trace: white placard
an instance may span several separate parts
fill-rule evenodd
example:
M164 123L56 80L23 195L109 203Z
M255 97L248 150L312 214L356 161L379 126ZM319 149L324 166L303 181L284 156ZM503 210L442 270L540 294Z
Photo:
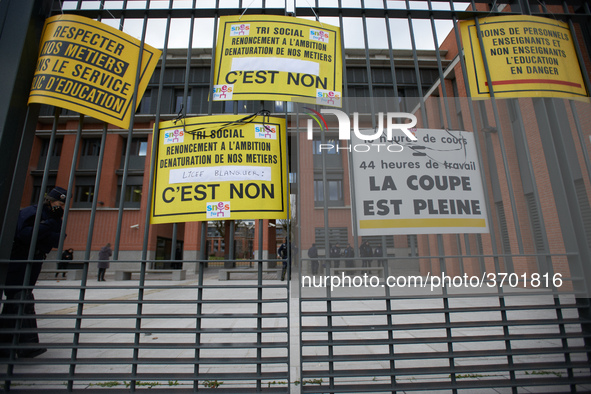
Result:
M169 184L184 183L198 183L218 181L271 181L271 167L245 166L222 166L218 167L198 167L174 169L170 170L169 179Z
M416 129L415 134L417 141L411 141L407 136L395 135L393 141L362 141L352 135L351 146L353 166L357 220L359 235L474 233L489 233L486 207L474 138L472 132L426 129ZM392 149L397 142L402 148Z

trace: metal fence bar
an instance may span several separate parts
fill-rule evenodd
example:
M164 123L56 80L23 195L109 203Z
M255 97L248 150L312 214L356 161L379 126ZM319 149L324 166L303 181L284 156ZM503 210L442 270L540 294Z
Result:
M57 391L83 392L103 390L102 384L119 383L113 392L139 391L168 384L170 392L287 392L300 390L307 393L435 391L473 391L489 388L513 390L551 386L576 391L590 384L589 361L588 300L579 299L576 292L557 292L554 288L532 291L521 289L472 294L457 293L448 285L438 292L399 292L389 287L361 293L301 290L299 322L291 318L289 283L269 283L263 276L263 263L278 263L277 259L263 259L263 220L258 220L259 244L256 279L232 284L210 281L216 270L206 266L207 223L200 225L201 250L196 271L187 281L168 283L152 281L147 265L157 261L148 257L150 223L146 217L139 281L113 283L99 288L88 283L93 223L90 228L81 282L60 282L58 298L49 294L59 286L41 281L34 289L40 296L35 302L43 312L37 316L42 341L43 346L56 351L34 360L11 358L9 368L0 377L13 384L10 391L27 392L28 388L17 385L25 381ZM390 23L395 17L407 21L412 43L409 71L414 69L424 127L428 127L426 107L414 29L416 21L430 22L436 49L439 45L434 20L452 20L458 34L457 15L482 16L503 14L500 10L457 12L450 0L450 10L433 10L434 1L428 0L426 10L407 1L401 10L362 2L360 7L329 7L317 2L315 9L292 7L303 18L317 11L322 18L337 17L344 36L356 34L354 30L345 31L345 18L358 18L362 21L368 92L375 92L374 67L368 32L373 20L385 20L392 82L395 97L399 97L397 71L405 68L394 61ZM411 253L447 272L459 260L462 273L467 259L479 259L482 273L492 266L495 274L502 272L500 259L525 258L545 260L550 270L555 262L567 258L575 269L582 264L580 250L570 244L566 253L553 253L547 248L530 254L526 247L515 253L497 250L497 231L487 205L491 233L489 237L491 253L471 249L471 236L481 248L481 238L465 234L463 251L460 235L430 237L437 245L430 253ZM146 21L161 17L167 20L167 38L173 21L190 15L191 29L185 67L183 114L187 114L193 23L212 17L217 30L219 14L243 12L241 1L238 8L202 6L193 0L192 5L148 2L145 10L132 9L127 1L118 9L106 9L104 0L96 10L81 9L84 2L78 0L76 14L98 16L111 14L124 20L144 18L142 36L146 34ZM326 152L322 152L322 168L326 274L332 273L330 263L345 259L329 257L330 227ZM452 124L441 56L435 54L444 101L435 102L445 114L439 117L443 126ZM388 256L386 237L381 235L384 275L390 275L390 262L404 261L407 256ZM160 119L164 73L169 67L164 56L161 63L158 99L156 125ZM301 370L297 390L290 374L292 355L299 353ZM300 325L299 352L290 344L290 326ZM469 96L469 116L478 146L480 132ZM296 138L297 165L304 161L305 141ZM479 154L480 166L487 200L490 177ZM286 10L267 8L265 1L260 9L249 9L252 13L283 14ZM343 39L344 89L347 93L347 63ZM151 162L149 191L151 195L155 162ZM237 359L228 353L245 350L249 354ZM243 368L231 374L227 369L238 362ZM14 342L6 347L14 354L21 346ZM91 217L96 214L97 182ZM178 356L159 353L173 349L180 351ZM98 349L105 350L101 357L88 356ZM372 96L371 117L375 127L375 109ZM132 262L116 258L115 267ZM240 262L231 256L222 262L233 264ZM583 272L573 272L574 280L582 280ZM416 251L416 238L410 237L411 250ZM300 258L299 272L310 259ZM249 321L245 326L226 326L241 321ZM130 134L128 134L126 164L129 159ZM158 130L154 130L153 146L157 146ZM530 371L549 372L543 376L534 376ZM179 231L174 224L173 245ZM52 372L34 373L37 367ZM16 334L14 327L1 333ZM215 33L211 56L215 58ZM322 130L321 141L326 142L327 134ZM298 185L298 205L303 197ZM460 58L464 78L466 66ZM211 101L207 113L214 113ZM553 107L537 103L540 109ZM495 113L497 128L502 124ZM512 203L518 198L510 191ZM488 135L482 146L492 141Z
M500 117L498 112L497 101L495 97L487 59L484 55L482 58L484 65L487 80L490 94L492 109L500 145L507 188L508 188L510 196L511 214L515 228L515 230L519 253L523 253L522 235L518 218L514 195L514 189L512 183L512 179L509 170L509 166L501 124ZM479 18L475 18L477 34L479 38L480 47L483 47L481 28ZM510 267L511 272L513 272L513 267Z
M89 223L88 232L83 269L76 313L75 330L71 355L72 364L70 364L69 375L74 375L77 363L78 353L78 346L80 343L80 331L82 324L86 291L85 286L87 285L89 268L90 250L92 243L98 198L98 192L100 185L100 179L102 171L102 165L104 161L104 155L106 148L106 140L108 128L107 124L103 122L103 131L101 139L101 143L97 168L97 172L95 177L94 192L90 219ZM80 143L82 127L82 118L78 130L76 144L78 148ZM67 387L69 391L73 391L74 380L68 380ZM71 180L73 177L76 160L73 160L71 175ZM58 252L58 258L61 256Z

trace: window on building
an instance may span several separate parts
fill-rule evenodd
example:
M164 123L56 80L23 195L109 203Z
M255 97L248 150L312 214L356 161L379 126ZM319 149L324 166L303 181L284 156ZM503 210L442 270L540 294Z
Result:
M223 102L224 104L224 113L233 113L234 111L237 113L252 113L256 112L255 107L254 101L237 100L239 101L227 101Z
M384 238L386 242L386 247L389 248L393 248L395 247L394 238L392 235L388 235L384 236L362 236L362 242L368 241L373 248L377 247L382 245L382 238Z
M75 184L76 182L73 198L73 207L78 208L88 208L92 207L92 203L94 195L94 189L95 177L90 176L86 176L82 177L80 176L76 178Z
M96 156L98 157L100 152L101 140L100 138L87 138L83 140L83 141L81 153L81 156Z
M191 113L204 114L208 113L209 107L209 101L208 97L209 93L209 85L205 86L194 86L191 90L191 95L195 97L195 100L191 102L191 106L188 106L187 113ZM221 105L221 102L217 102L213 105L212 110L214 113L213 107Z
M98 161L100 152L101 140L100 138L87 138L82 140L82 146L78 163L78 169L83 170L96 170L98 167Z
M129 170L139 170L143 172L145 164L145 158L147 153L148 145L148 141L147 137L142 137L138 138L133 138L130 145ZM123 169L125 164L125 151L127 148L127 144L125 141L124 146L124 150L121 158L120 169Z
M133 156L146 156L148 144L147 139L147 137L143 137L141 138L133 138L130 145L130 154ZM123 149L127 149L127 144L125 144ZM123 157L125 154L125 152L123 152Z
M142 194L143 176L128 176L125 188L124 199L124 208L140 208L141 204ZM119 206L121 197L122 177L119 177L118 183L116 204L118 208Z
M61 154L63 139L61 138L56 138L53 146L51 152L49 152L50 139L42 139L41 153L39 159L37 163L37 170L44 171L46 167L46 164L48 164L48 170L57 173L59 165Z
M348 237L349 231L347 227L337 227L333 228L328 228L328 241L329 245L337 243L342 246L348 244ZM324 227L315 227L315 242L319 248L324 248L326 240L326 233Z
M293 112L293 102L275 101L274 104L274 112L279 113L283 113L287 111L289 113Z
M316 171L320 171L324 167L334 169L343 169L343 161L341 153L345 149L337 149L339 145L339 140L336 138L330 137L332 138L326 138L324 144L318 139L313 140L313 163ZM326 152L326 155L321 154Z
M317 155L321 155L323 151L327 154L337 154L341 153L336 148L339 144L339 140L335 138L328 138L330 139L325 139L325 143L323 145L321 140L313 140L313 153Z
M452 86L454 99L455 103L455 114L458 125L458 129L461 130L465 130L464 126L463 117L461 109L461 103L459 95L459 91L457 83L457 81L454 77L451 82L452 82Z
M152 100L151 93L152 93L151 89L146 89L138 107L138 111L136 112L143 114L150 114L151 112L151 108Z
M343 187L343 183L342 179L327 179L327 187L328 199L327 201L329 206L344 206ZM324 202L324 194L325 196L324 184L322 180L314 180L314 190L315 206L323 206Z
M33 189L31 197L31 204L38 204L40 195L42 180L42 176L35 176L33 180ZM55 187L56 177L51 175L48 179L47 185L43 194L44 195L48 193Z
M55 157L60 157L62 148L63 140L62 138L55 138L54 145L51 152L50 156ZM43 139L42 141L41 156L48 156L48 154L50 143L50 139Z
M124 208L139 208L141 205L142 190L142 186L134 185L126 185L124 197ZM121 193L121 186L118 186L117 193L117 207L119 204Z
M178 114L179 112L180 114L182 107L183 109L184 90L175 90L175 106L174 113ZM190 112L191 107L192 103L191 91L189 90L187 98L186 107L186 112Z
M137 155L145 157L147 153L147 149L148 145L147 138L139 141L138 142L139 147L138 145Z

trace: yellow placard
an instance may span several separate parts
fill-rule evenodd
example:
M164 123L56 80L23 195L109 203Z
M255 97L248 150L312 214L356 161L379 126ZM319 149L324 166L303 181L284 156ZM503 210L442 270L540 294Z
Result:
M342 99L342 64L340 31L338 27L298 18L278 16L255 15L253 16L224 16L220 18L216 52L214 87L211 97L214 101L237 100L261 100L292 101L340 107Z
M568 24L556 20L539 17L523 16L499 16L479 19L483 47L480 46L475 21L461 21L461 32L472 98L487 98L491 96L484 65L483 55L486 59L495 97L503 98L524 97L586 97L587 93Z
M137 89L137 107L161 55L161 51L144 44L143 49L139 85L135 87L139 51L141 42L125 33L102 23L83 17L65 14L55 16L47 19L44 27L37 66L30 94L29 103L47 104L75 111L124 128L129 127L131 113L137 108L132 108L133 94Z
M188 118L178 121L169 121L160 123L152 208L151 213L151 223L168 223L216 220L286 219L289 211L288 199L289 191L286 170L286 136L285 119L281 118L257 116L246 119L238 114Z

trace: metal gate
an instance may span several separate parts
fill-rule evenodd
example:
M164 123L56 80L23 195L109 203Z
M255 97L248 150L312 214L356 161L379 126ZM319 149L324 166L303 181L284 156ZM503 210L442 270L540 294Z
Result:
M22 139L7 140L5 122L0 149L10 160L9 193L3 196L2 269L6 272L18 208L39 201L48 188L60 183L70 190L64 221L68 234L46 260L32 298L24 292L2 303L18 316L2 315L4 387L11 392L72 392L107 389L124 392L148 389L169 391L353 393L423 391L464 392L587 391L591 388L588 285L591 235L589 102L541 98L472 100L459 35L459 20L502 15L550 15L569 24L589 91L588 21L591 13L587 2L495 2L354 0L277 2L268 0L239 1L41 1L23 6L14 1L2 1L3 29L22 27L14 8L35 26L52 14L69 13L90 17L113 25L164 51L163 56L127 131L48 106L32 106L21 117ZM379 112L396 110L416 114L421 128L473 131L477 142L490 234L358 236L353 213L355 205L352 154L336 140L335 128L310 141L305 134L306 108L291 102L233 102L229 104L210 102L218 17L245 13L305 17L341 27L343 39L343 93L349 110L366 114L372 123ZM253 113L263 109L288 119L292 217L278 223L260 220L214 228L202 223L150 226L147 209L156 163L147 160L154 124L180 116ZM290 237L291 280L277 281L277 242ZM96 281L97 251L108 241L114 246L106 283ZM58 269L61 253L79 235L73 262L77 269ZM351 244L351 254L329 254L334 244ZM368 258L360 251L365 240L381 251ZM18 342L18 335L38 334L40 344ZM25 58L9 67L35 69L35 61ZM23 350L48 349L38 357L19 357ZM334 287L331 279L338 277L351 280ZM319 257L308 254L314 242ZM334 150L317 148L332 141ZM226 277L226 269L237 269L231 278ZM34 305L35 319L26 311ZM35 266L28 262L26 276Z

